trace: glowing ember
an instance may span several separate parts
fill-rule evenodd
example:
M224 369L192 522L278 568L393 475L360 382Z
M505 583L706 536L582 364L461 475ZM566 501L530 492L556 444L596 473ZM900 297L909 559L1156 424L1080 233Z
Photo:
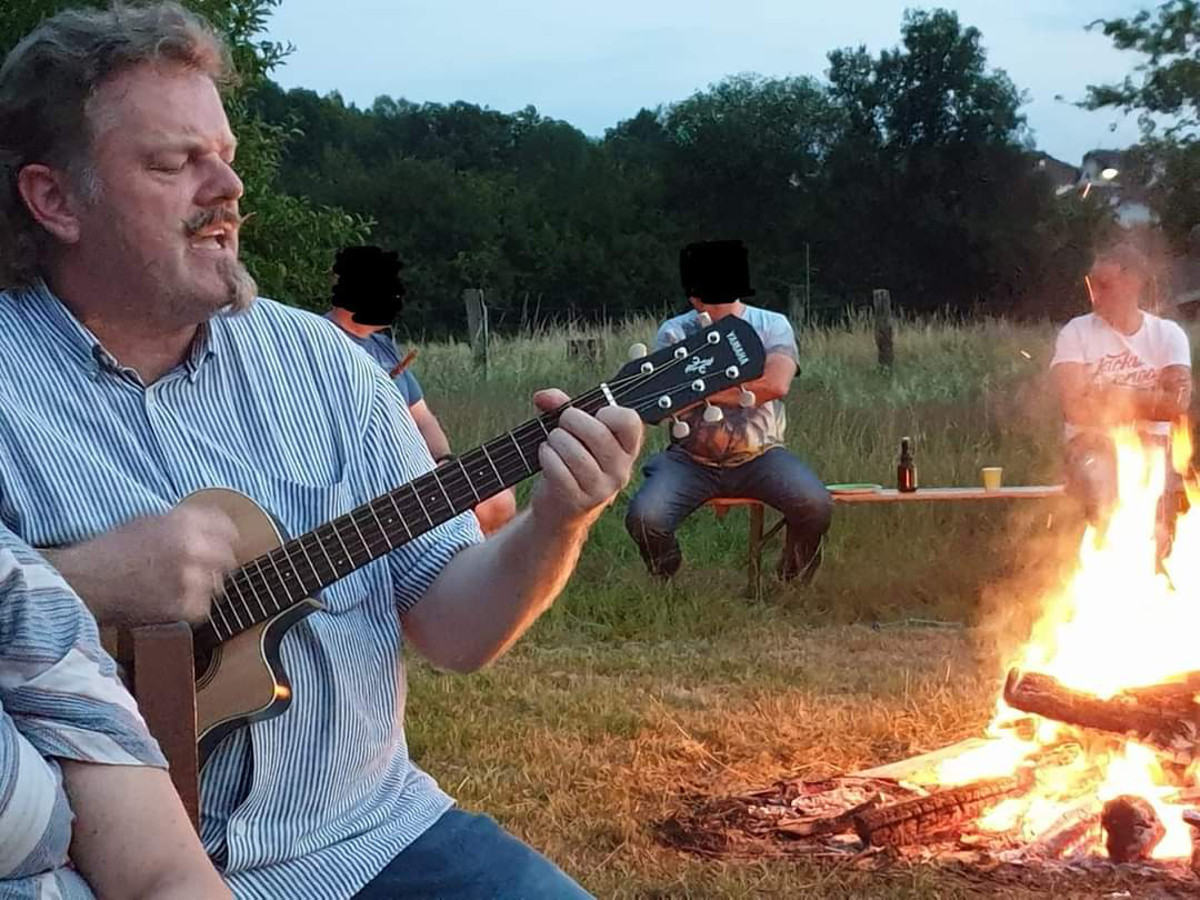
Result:
M1166 479L1167 453L1143 445L1131 428L1114 432L1118 461L1119 501L1103 534L1089 528L1083 539L1077 564L1058 593L1048 598L1029 642L1011 663L1022 670L1050 675L1068 689L1107 698L1123 690L1177 681L1200 666L1200 512L1179 517L1172 551L1159 568L1157 557L1161 527L1159 505ZM952 785L1014 773L1024 762L1035 770L1035 789L998 805L976 823L981 830L1012 833L1027 841L1034 840L1074 811L1098 809L1098 804L1123 794L1139 796L1152 805L1168 833L1152 854L1157 859L1185 858L1191 854L1191 836L1178 799L1180 792L1198 784L1195 763L1186 774L1151 748L1126 738L1090 734L1071 758L1061 764L1045 764L1035 757L1080 732L1046 719L1035 719L1036 734L1019 737L1012 724L1027 717L1000 701L988 734L990 742L941 765L936 773L939 784ZM1189 474L1192 447L1186 421L1176 427L1170 462L1177 472ZM1085 847L1089 853L1104 854L1098 828ZM1200 502L1200 495L1190 478L1184 481L1194 509Z

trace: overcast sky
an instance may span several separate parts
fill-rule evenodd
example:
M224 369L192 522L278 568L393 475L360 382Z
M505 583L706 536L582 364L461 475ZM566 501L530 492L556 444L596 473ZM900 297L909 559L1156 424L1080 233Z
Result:
M775 77L806 74L823 77L829 49L864 44L873 52L898 44L904 4L890 0L588 0L284 0L269 23L270 38L294 44L297 50L274 76L285 87L306 87L322 93L337 89L346 100L366 107L381 93L418 102L463 100L510 113L531 103L544 115L565 120L594 136L641 109L680 100L731 73L752 72ZM991 66L1003 69L1030 98L1025 110L1039 148L1076 165L1088 149L1124 147L1136 139L1136 123L1113 112L1088 113L1056 99L1079 100L1088 84L1119 80L1132 70L1139 57L1114 50L1102 34L1083 30L1090 19L1131 14L1146 4L1117 0L961 0L939 4L957 11L962 23L980 28Z

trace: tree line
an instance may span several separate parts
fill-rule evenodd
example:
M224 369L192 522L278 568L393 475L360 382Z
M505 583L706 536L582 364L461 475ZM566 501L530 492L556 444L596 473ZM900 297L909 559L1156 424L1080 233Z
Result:
M262 82L249 103L266 122L293 130L279 169L284 191L370 218L373 240L399 251L408 263L413 321L434 332L460 322L462 288L482 286L501 327L548 315L592 319L679 304L677 249L690 240L738 236L749 244L759 303L827 318L867 300L873 287L888 287L901 309L1035 315L1073 310L1090 242L1107 217L1102 203L1073 196L1061 199L1037 165L1018 90L1004 72L989 68L980 33L946 10L907 12L898 48L871 55L862 47L832 51L826 78L734 75L677 103L640 111L594 140L567 123L542 116L532 106L511 115L464 102L442 105L381 96L366 110L347 104L339 97Z
M280 0L191 0L230 40L243 81L228 99L252 219L245 230L246 258L265 295L318 310L327 306L333 255L344 244L368 240L401 252L410 289L406 326L430 335L462 330L462 289L484 288L494 321L502 330L554 317L591 321L680 305L677 250L691 240L737 236L748 243L759 304L826 320L869 301L871 288L888 287L897 306L912 312L1060 317L1078 312L1085 302L1081 280L1093 243L1113 223L1110 211L1098 196L1056 195L1022 112L1023 94L1004 72L989 66L981 33L944 9L905 13L896 47L872 54L862 47L832 50L823 78L733 75L678 102L640 111L594 138L531 107L509 114L467 103L417 103L383 94L366 109L304 89L284 90L269 78L289 49L261 39L268 15ZM0 50L5 52L31 25L71 0L23 0L0 27ZM1145 16L1101 24L1117 45L1152 54L1158 20ZM1180 94L1145 96L1129 84L1091 89L1087 102L1094 106L1165 105ZM1177 176L1156 200L1178 232L1191 210L1167 189L1193 191ZM1194 0L1170 0L1158 12L1175 35ZM1152 136L1159 153L1179 153L1180 135Z

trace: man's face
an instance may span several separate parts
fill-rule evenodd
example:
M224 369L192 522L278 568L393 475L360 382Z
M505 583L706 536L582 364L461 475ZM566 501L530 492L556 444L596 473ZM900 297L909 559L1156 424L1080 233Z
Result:
M239 201L244 187L232 167L236 144L215 85L206 75L177 66L142 65L121 74L102 85L87 108L93 132L91 163L99 194L82 206L77 251L89 264L87 268L110 286L115 284L149 315L179 325L200 323L223 309L243 309L251 303L257 288L238 259Z
M1124 267L1115 261L1100 259L1095 263L1089 273L1092 301L1095 312L1103 317L1111 317L1129 313L1137 308L1144 284L1143 278L1136 270Z

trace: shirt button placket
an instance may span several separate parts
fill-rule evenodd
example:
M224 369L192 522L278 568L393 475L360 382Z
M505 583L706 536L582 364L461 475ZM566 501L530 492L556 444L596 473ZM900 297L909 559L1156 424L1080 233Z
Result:
M144 408L148 427L157 447L160 466L165 480L169 482L176 496L182 497L188 491L177 467L181 453L170 410L163 400L163 382L159 381L144 390Z

